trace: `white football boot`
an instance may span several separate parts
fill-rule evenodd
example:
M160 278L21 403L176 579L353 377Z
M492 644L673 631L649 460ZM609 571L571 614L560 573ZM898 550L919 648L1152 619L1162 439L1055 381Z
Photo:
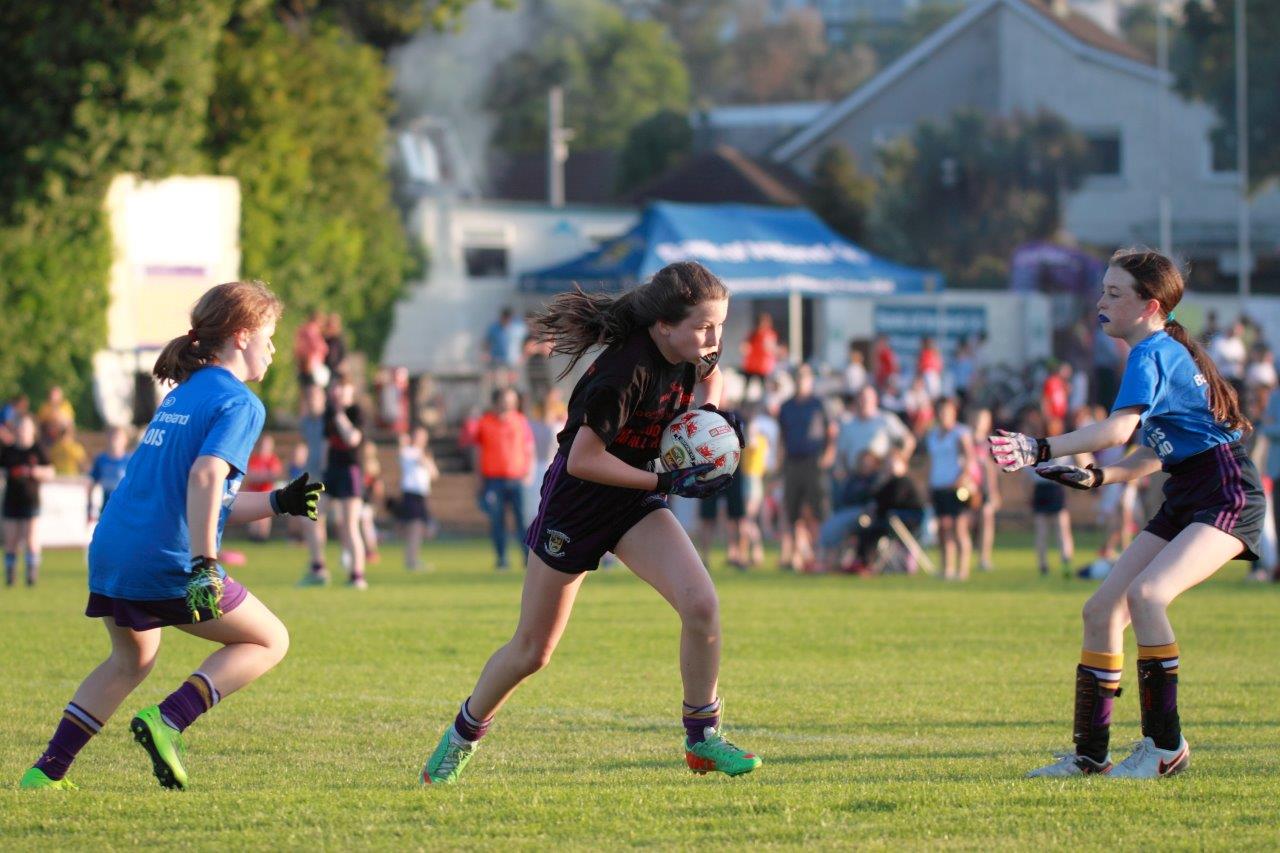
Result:
M1181 738L1177 750L1164 750L1156 747L1152 738L1146 737L1135 743L1132 753L1112 769L1109 775L1113 778L1154 779L1172 775L1181 772L1189 767L1189 746L1185 738Z
M1052 763L1026 773L1027 778L1064 777L1103 774L1108 774L1112 769L1111 757L1109 752L1104 761L1100 763L1094 761L1088 757L1071 752L1053 753L1056 760Z

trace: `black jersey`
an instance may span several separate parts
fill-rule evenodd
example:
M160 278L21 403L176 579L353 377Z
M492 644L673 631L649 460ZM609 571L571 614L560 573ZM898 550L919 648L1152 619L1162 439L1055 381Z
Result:
M49 465L49 460L43 448L38 444L25 448L20 448L15 445L5 445L0 448L0 468L4 469L6 476L6 487L3 501L6 516L17 517L23 510L37 510L40 505L40 482L34 478L34 467Z
M567 455L578 428L583 425L589 426L601 439L610 453L635 467L643 467L658 456L662 430L677 414L689 408L693 400L693 389L698 375L694 364L687 363L672 364L665 359L645 327L634 332L622 343L609 348L599 355L575 387L569 400L567 425L557 436L560 452Z
M331 404L327 404L324 414L324 431L328 444L328 464L329 468L352 467L360 467L361 463L359 451L360 444L348 445L343 439L336 425L337 409ZM352 426L357 430L363 432L364 419L361 408L354 404L345 408L345 413Z

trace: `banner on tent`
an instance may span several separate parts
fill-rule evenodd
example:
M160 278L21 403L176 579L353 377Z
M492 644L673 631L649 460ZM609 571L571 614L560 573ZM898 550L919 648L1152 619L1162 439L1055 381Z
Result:
M904 368L911 372L919 352L922 337L932 337L945 356L950 356L961 340L988 333L987 307L983 305L949 305L940 307L903 305L875 305L874 310L874 331L876 336L887 335L892 347L902 361Z

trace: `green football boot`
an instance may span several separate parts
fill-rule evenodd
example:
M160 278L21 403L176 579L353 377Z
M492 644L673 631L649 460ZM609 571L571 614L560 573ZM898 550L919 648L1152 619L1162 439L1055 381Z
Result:
M51 779L40 769L36 767L31 767L22 776L18 786L22 789L45 789L68 790L78 790L78 786L65 778L58 780Z
M135 739L147 752L152 762L155 775L163 788L183 790L188 786L188 776L183 764L186 748L181 733L164 722L157 705L142 709L131 721L130 727Z
M754 754L741 749L727 740L714 728L708 727L705 732L705 739L698 743L685 742L686 762L693 772L700 775L712 771L720 771L732 777L752 772L762 764L762 760Z
M457 744L452 736L453 730L452 725L443 735L438 745L426 764L419 778L423 784L455 784L476 750L476 743Z

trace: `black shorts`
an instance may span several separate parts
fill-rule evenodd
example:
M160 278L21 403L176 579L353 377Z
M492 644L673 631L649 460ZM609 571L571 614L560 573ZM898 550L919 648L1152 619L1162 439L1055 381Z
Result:
M623 488L590 482L574 477L567 472L567 458L558 452L544 476L538 513L526 533L524 544L551 568L570 574L578 574L596 569L604 554L614 549L621 538L649 513L669 507L666 496L657 492Z
M427 496L416 493L406 492L402 494L400 505L400 519L406 522L415 521L430 522L431 518Z
M825 516L825 474L821 469L817 456L807 458L790 458L784 461L783 472L784 507L788 521L793 524L799 520L805 507L809 507L815 519L821 521Z
M7 500L3 502L3 510L2 515L5 520L29 520L40 516L40 508L39 504L33 504L29 502L19 501L15 501L11 502Z
M1256 560L1266 512L1265 498L1258 470L1240 444L1236 442L1217 446L1164 469L1170 476L1163 487L1164 502L1144 530L1169 542L1191 523L1201 523L1217 528L1239 539L1245 548L1235 559Z
M325 496L337 499L363 498L364 490L363 485L364 481L361 469L357 466L334 466L326 469L324 478Z
M715 497L703 499L699 502L699 518L708 521L714 521L718 515L719 507L724 504L727 510L727 515L730 520L741 520L745 515L745 502L743 476L735 472L725 490Z
M184 598L152 600L136 600L113 597L91 592L86 606L85 615L92 618L112 618L118 627L128 628L140 632L168 626L193 624L195 620ZM224 580L224 588L218 604L225 616L243 603L248 594L247 589L228 575ZM214 617L210 610L201 607L200 621L207 622Z
M1033 487L1031 507L1033 514L1044 515L1054 515L1066 508L1066 487L1056 483L1048 482L1036 482Z
M968 509L967 505L960 499L957 489L953 488L930 489L930 500L935 512L938 517L949 517L953 518L958 516Z

